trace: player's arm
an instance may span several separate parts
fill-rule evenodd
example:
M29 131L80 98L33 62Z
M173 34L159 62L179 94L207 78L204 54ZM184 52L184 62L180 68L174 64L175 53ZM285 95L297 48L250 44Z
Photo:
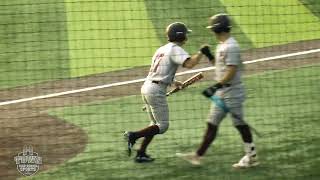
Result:
M237 66L235 65L227 65L226 71L223 77L219 82L212 86L206 89L202 92L203 95L209 98L214 95L217 90L223 87L223 85L228 83L235 75L237 70Z
M172 84L177 88L182 89L183 85L183 82L179 81L175 79L174 79Z
M239 46L232 46L228 48L226 59L226 71L224 75L220 81L219 83L223 84L221 85L228 83L235 75L237 71L237 68L241 68L242 62L240 58L240 51Z
M225 74L218 84L219 83L223 85L228 83L226 82L229 82L235 75L237 71L237 66L235 65L227 65Z
M186 68L192 69L190 68L192 68L199 63L199 62L203 56L203 54L202 53L198 53L191 56L191 57L185 60L182 66Z
M202 45L198 53L193 55L194 56L190 56L192 57L188 59L184 62L183 67L187 68L191 68L195 66L195 65L199 63L199 61L204 57L202 56L206 56L213 65L214 63L214 57L211 52L210 49L209 45Z
M214 95L214 94L218 89L222 88L224 84L226 84L232 79L233 79L237 71L237 68L239 68L239 62L238 62L240 59L239 55L239 51L237 47L236 48L231 50L229 54L228 52L227 58L228 56L227 62L226 71L223 77L219 82L212 86L208 88L203 91L203 95L209 98Z

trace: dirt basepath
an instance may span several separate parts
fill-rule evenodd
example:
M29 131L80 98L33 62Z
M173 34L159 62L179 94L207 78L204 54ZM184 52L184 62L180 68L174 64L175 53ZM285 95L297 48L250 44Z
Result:
M34 149L43 159L43 164L40 171L46 170L64 162L64 161L73 157L84 150L86 144L88 139L86 133L80 128L50 116L45 112L49 109L91 102L91 101L104 100L115 97L139 94L141 83L136 83L128 85L102 89L52 98L37 100L15 104L0 106L1 113L0 115L2 131L0 131L0 179L15 179L20 176L13 159L22 149L24 145L32 145ZM1 101L5 101L42 95L107 84L117 82L131 80L139 78L144 78L148 71L149 67L139 67L131 69L72 79L54 81L42 83L0 91ZM249 74L271 70L283 69L302 66L308 64L320 63L320 52L312 54L247 65L245 73ZM320 40L314 40L291 44L251 50L242 53L242 57L244 61L267 57L320 48ZM213 72L204 72L206 80L211 80L213 76ZM203 62L196 68L206 67L210 66L207 62ZM190 75L177 78L184 79ZM180 71L185 71L185 69L180 69Z

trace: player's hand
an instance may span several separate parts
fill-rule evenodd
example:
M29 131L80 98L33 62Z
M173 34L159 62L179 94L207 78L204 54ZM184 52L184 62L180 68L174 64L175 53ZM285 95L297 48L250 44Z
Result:
M174 82L174 86L178 88L179 89L183 89L183 83L180 81L175 80Z
M224 86L220 83L216 83L215 85L211 86L203 91L202 93L205 97L209 98L214 95L217 90L223 87Z
M205 44L206 45L202 45L200 49L200 52L206 56L209 60L210 61L214 60L214 57L211 52L210 47L209 45Z

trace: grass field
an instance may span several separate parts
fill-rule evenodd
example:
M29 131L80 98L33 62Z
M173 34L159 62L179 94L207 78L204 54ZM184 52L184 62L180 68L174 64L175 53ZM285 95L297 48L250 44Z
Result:
M205 126L205 122L210 102L198 94L207 84L203 83L198 87L188 89L169 98L171 127L167 133L156 138L150 148L150 152L157 160L151 164L136 164L125 155L125 144L122 139L122 130L135 130L147 125L147 114L140 111L142 104L140 96L133 96L120 98L78 106L51 110L50 114L82 127L88 134L89 140L85 151L57 168L39 174L31 179L130 179L134 180L143 178L184 180L195 179L236 179L251 180L288 179L292 180L305 179L316 179L320 176L318 165L320 158L319 145L320 141L318 116L320 116L319 95L320 65L304 67L279 71L272 71L244 78L248 93L248 99L246 103L246 119L263 134L263 138L255 138L262 165L251 170L237 171L232 169L231 164L238 160L242 154L242 146L237 132L231 125L230 119L226 119L222 124L218 138L213 147L209 150L205 160L205 165L198 168L192 167L173 155L177 152L193 151L200 142Z
M213 14L221 12L226 12L232 15L235 21L234 28L234 33L244 49L267 46L320 38L319 2L315 0L284 0L280 2L275 0L269 1L241 0L195 0L191 1L177 0L172 1L144 0L125 1L67 0L43 0L35 1L27 0L21 1L0 1L1 17L1 24L4 28L0 29L1 38L0 42L0 72L6 75L0 77L0 88L14 87L44 81L81 76L146 65L150 63L150 58L157 47L166 42L164 31L166 25L174 21L184 21L194 30L190 37L190 41L186 48L189 52L196 52L200 44L207 42L215 43L211 35L204 27L207 25L207 18Z
M312 13L308 7L303 5L299 0L284 0L280 1L276 0L264 0L260 1L242 0L237 1L237 5L234 6L235 0L222 0L222 3L226 6L227 12L229 12L239 24L242 30L250 39L254 47L263 47L286 43L301 40L313 39L317 36L320 29L319 18ZM319 8L319 6L314 6L315 2L312 8Z
M20 1L15 0L11 1L0 1L1 18L0 22L2 27L0 31L1 38L0 43L0 71L2 75L0 78L0 88L4 88L22 85L26 85L37 82L70 77L69 70L69 59L67 27L65 23L66 17L63 0L39 0L35 5L35 1L29 0Z
M141 65L145 65L149 63L150 56L154 53L155 47L160 44L156 35L150 19L148 17L146 7L143 1L108 1L84 0L75 2L72 0L66 0L66 9L68 21L68 29L70 54L71 76L74 77L90 74L99 73L116 69L123 69Z

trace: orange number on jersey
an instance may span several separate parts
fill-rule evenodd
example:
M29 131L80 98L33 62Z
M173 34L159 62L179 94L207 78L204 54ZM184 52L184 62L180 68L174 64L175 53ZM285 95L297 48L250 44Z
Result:
M154 60L152 70L151 69L152 72L156 72L159 66L160 62L162 59L164 55L162 52L161 54L157 54Z

